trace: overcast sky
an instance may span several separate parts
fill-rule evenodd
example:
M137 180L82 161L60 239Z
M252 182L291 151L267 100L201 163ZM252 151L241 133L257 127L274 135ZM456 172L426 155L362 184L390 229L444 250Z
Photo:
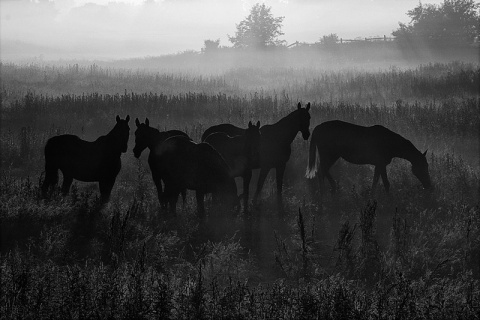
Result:
M166 0L144 1L122 0L113 1L105 0L40 0L36 1L24 0L0 0L0 33L2 58L6 57L21 43L33 44L32 48L48 53L55 52L68 58L121 58L141 56L154 56L180 52L186 50L200 50L205 39L219 40L221 45L230 46L227 35L234 35L236 25L249 14L250 7L258 1L242 0ZM314 43L322 36L335 32L339 37L348 38L390 35L398 26L398 22L409 23L407 11L418 5L418 0L270 0L264 2L271 7L274 16L284 16L283 31L285 35L281 38L290 43L297 41ZM439 0L424 1L424 3L439 3L444 2Z

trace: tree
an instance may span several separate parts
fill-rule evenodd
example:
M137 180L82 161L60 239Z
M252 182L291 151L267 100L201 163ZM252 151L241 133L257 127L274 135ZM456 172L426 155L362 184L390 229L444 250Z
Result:
M281 30L284 17L274 17L271 13L271 7L268 7L264 4L257 3L252 8L249 15L242 21L236 25L237 30L236 31L235 36L228 36L229 39L233 44L235 48L251 48L262 49L269 46L276 46L284 44L285 40L279 40L278 37L284 34Z
M204 48L202 48L202 51L205 53L210 53L215 51L219 49L220 39L215 40L211 40L207 39L209 40L204 40Z
M409 41L417 39L429 43L472 43L475 37L480 34L480 17L477 10L480 6L472 0L444 0L443 4L438 5L421 3L406 14L412 19L409 25L399 23L400 28L396 30L391 34L395 36L401 41Z
M325 35L321 38L320 39L320 43L327 46L331 46L337 44L339 40L338 35L333 33L329 35Z

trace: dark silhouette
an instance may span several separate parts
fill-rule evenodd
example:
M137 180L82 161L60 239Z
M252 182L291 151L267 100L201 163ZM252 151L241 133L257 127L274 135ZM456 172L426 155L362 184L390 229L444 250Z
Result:
M314 128L310 144L308 165L306 174L307 178L313 178L317 170L316 152L318 151L319 157L320 171L317 176L322 189L324 177L330 182L333 194L336 190L336 184L329 172L329 168L341 157L347 161L356 164L370 164L375 166L372 191L374 191L381 175L386 192L389 191L390 184L387 177L386 167L394 157L403 158L411 162L413 174L417 177L426 189L431 188L431 184L426 157L426 151L422 154L411 142L398 134L380 125L365 127L337 120L324 122Z
M213 133L222 132L227 134L232 137L235 136L240 136L245 134L245 130L244 128L240 128L236 126L231 124L225 123L226 124L221 124L212 126L205 130L201 137L201 141L204 142L207 137Z
M256 204L267 175L272 168L276 168L277 198L277 203L280 210L283 210L282 190L283 188L283 178L286 165L291 153L291 144L299 131L302 133L303 139L308 140L310 133L309 129L310 121L310 103L308 103L306 108L302 108L300 103L298 103L297 109L286 116L273 125L265 125L260 128L261 136L259 159L258 163L254 164L253 168L261 168L253 201ZM216 125L216 130L221 130L229 135L236 135L240 132L245 132L245 130L229 124Z
M244 213L248 212L249 187L252 175L252 169L256 163L258 163L259 156L260 134L260 123L259 120L255 126L250 121L247 129L241 130L245 133L233 137L223 132L215 132L207 136L203 141L214 147L226 161L230 168L232 177L242 177L243 181L243 187Z
M130 128L128 124L130 118L128 115L124 121L117 114L115 127L106 135L100 137L93 142L85 141L74 135L62 135L50 138L45 147L45 179L42 186L42 193L44 197L48 197L48 191L50 187L56 185L58 181L58 169L63 175L62 194L67 195L74 179L86 182L99 182L99 186L101 197L104 202L108 201L117 176L121 168L121 154L127 151Z
M139 158L142 152L147 148L150 150L148 161L152 174L152 178L156 186L159 201L162 207L166 207L167 203L163 196L163 192L162 181L159 170L154 170L156 159L154 155L154 150L159 147L159 145L167 139L173 136L182 136L188 139L190 139L187 134L179 130L171 130L162 132L155 128L149 126L149 119L145 118L145 123L140 123L137 117L135 123L137 128L135 132L135 145L133 152L135 157ZM186 191L182 189L181 193L184 201L186 195Z
M175 214L178 195L183 189L196 190L197 206L199 217L203 218L205 213L204 204L204 195L211 192L213 200L232 207L238 204L237 188L233 177L230 176L230 168L222 157L213 147L206 143L201 143L197 144L183 136L175 136L167 139L151 152L151 156L152 160L151 165L152 175L157 175L161 177L165 185L164 196L170 206L171 213Z

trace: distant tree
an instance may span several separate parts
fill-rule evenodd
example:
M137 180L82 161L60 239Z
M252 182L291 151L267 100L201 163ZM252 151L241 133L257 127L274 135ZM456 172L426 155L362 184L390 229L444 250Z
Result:
M333 33L329 35L324 35L320 40L320 42L321 44L329 46L330 45L334 45L338 43L339 39L337 35Z
M204 43L204 48L202 48L202 52L207 53L209 53L215 51L219 49L220 39L216 39L218 40L205 40Z
M236 31L235 36L227 36L235 48L254 48L261 49L270 46L278 46L284 44L285 40L279 40L278 37L285 34L281 30L284 17L274 17L271 12L271 7L268 7L264 4L257 3L252 7L249 15L236 26L237 30Z
M480 5L472 0L444 0L443 4L438 5L421 3L406 14L411 18L411 22L407 25L399 22L399 28L391 33L401 41L406 41L418 39L430 43L472 43L475 37L480 34L480 17L478 9Z

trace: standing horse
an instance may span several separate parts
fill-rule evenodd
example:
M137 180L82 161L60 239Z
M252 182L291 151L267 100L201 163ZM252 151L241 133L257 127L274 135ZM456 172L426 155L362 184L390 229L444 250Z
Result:
M381 175L386 192L389 191L390 184L387 177L386 167L395 156L411 161L413 174L419 179L425 189L431 188L431 184L426 157L426 151L422 154L411 142L398 134L380 125L365 127L342 121L336 120L324 122L314 128L310 144L308 167L305 175L309 178L314 178L317 169L316 153L318 149L320 167L319 182L322 187L325 176L330 183L334 194L336 190L336 184L329 172L329 168L341 157L347 161L356 164L370 164L375 166L372 188L373 192Z
M127 151L130 128L128 124L130 118L128 115L124 121L117 114L115 127L106 135L100 137L93 142L85 141L74 135L62 135L53 137L48 140L44 150L45 156L45 179L42 186L42 193L45 198L50 187L57 184L58 180L58 169L63 175L62 194L67 195L74 179L86 182L99 182L99 186L101 197L104 202L108 201L117 176L121 168L121 154Z
M278 209L283 210L282 190L283 188L283 178L286 164L291 154L291 144L295 138L298 132L301 132L304 140L308 140L310 133L309 129L310 121L310 103L307 104L306 108L302 108L298 102L297 109L275 123L270 125L265 125L260 128L261 138L259 153L259 161L252 168L260 168L260 173L253 202L256 203L263 187L267 175L272 168L276 168L277 200ZM221 130L230 135L235 135L241 130L245 130L229 124L223 124L215 126L215 130ZM212 129L208 128L206 132Z
M155 128L149 126L149 120L147 117L144 123L140 123L137 117L135 123L137 128L135 132L135 145L133 152L135 157L139 158L142 152L147 148L150 150L148 161L152 173L152 177L156 187L159 201L162 206L167 206L163 195L162 178L159 174L159 171L151 169L156 166L155 161L156 161L153 150L171 136L182 136L190 139L187 134L179 130L171 130L162 132ZM181 192L184 200L186 192L183 189Z
M203 141L209 144L215 148L225 160L231 169L231 177L242 177L243 181L244 212L248 212L249 187L252 175L252 169L257 162L258 164L260 137L260 123L259 120L255 126L250 121L247 129L243 130L243 134L232 137L223 132L214 132L207 136Z
M172 213L175 214L177 200L179 192L185 189L196 190L197 207L199 216L203 218L205 213L204 204L204 195L208 193L212 193L213 199L217 201L221 200L225 204L233 206L238 204L237 188L233 177L230 176L230 168L222 157L213 147L206 143L201 143L197 144L187 138L180 136L175 136L169 138L159 145L150 153L153 160L151 170L160 176L165 184L165 188L164 195L168 202Z

